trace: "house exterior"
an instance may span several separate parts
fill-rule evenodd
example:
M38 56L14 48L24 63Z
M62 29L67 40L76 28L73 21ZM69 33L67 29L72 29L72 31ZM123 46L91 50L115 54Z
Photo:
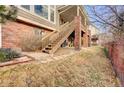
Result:
M89 25L89 29L91 32L91 45L98 45L99 43L99 39L98 35L100 34L100 30L95 26L91 24Z
M98 41L99 45L104 45L110 42L113 42L114 41L114 37L112 33L106 32L102 33L101 33L98 35L99 39Z
M18 8L17 19L16 21L8 21L4 24L1 25L0 34L0 47L7 48L16 48L21 49L21 41L22 37L26 37L26 35L30 33L34 33L36 35L40 35L42 38L41 47L40 49L48 53L53 53L60 47L66 46L70 46L70 42L73 47L78 50L82 47L86 47L90 46L90 32L88 29L89 25L89 21L87 17L87 15L82 5L62 5L58 6L50 5L17 5L16 7Z

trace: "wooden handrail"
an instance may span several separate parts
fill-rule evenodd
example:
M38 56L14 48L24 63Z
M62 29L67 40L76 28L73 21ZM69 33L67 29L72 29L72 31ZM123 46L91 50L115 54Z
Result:
M60 29L68 25L70 23L68 22L65 23L61 25L60 25L59 29Z
M73 23L75 22L71 21L73 22L69 23L67 28L65 29L60 33L59 32L58 38L60 38L60 39L57 44L56 43L54 47L50 52L50 53L54 53L58 48L58 47L62 46L61 45L65 40L74 30L74 24Z
M70 33L66 30L69 28L70 28L71 24L72 26L73 20L72 22L68 23L70 22L64 23L67 25L62 25L65 27L61 28L60 26L59 30L60 30L54 37L54 39L52 39L52 42L59 38L60 38L64 37L66 33Z
M55 41L55 40L65 38L63 37L67 35L65 34L71 33L69 32L70 30L69 29L74 27L73 24L75 22L71 21L73 22L68 23L70 22L67 22L61 26L60 25L60 29L59 27L60 31L56 32L55 31L44 37L43 36L42 43L42 50L44 48L49 44Z
M54 31L50 33L42 38L42 40L46 39L47 38L56 32Z
M66 23L60 26L59 29L60 31L59 32L55 34L50 37L50 43L51 43L58 39L60 35L63 31L61 29L65 28L64 29L67 27L68 27L69 22L66 22Z
M73 21L69 23L70 22L68 22L63 25L65 27L61 28L60 26L59 30L60 28L60 31L52 36L51 35L50 41L51 43L60 38L63 38L68 32L69 34L68 30L70 27L71 25L72 27L72 24L75 22ZM66 25L65 26L65 24L66 24ZM74 27L75 26L73 26L73 27Z

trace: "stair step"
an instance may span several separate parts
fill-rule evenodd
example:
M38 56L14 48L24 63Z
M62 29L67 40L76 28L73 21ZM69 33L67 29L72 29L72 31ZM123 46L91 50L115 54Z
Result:
M49 44L48 47L51 47L53 45Z
M55 45L57 43L52 43L50 44Z
M56 44L49 44L48 47L52 47Z
M43 52L51 54L50 53L54 53L57 50L57 48L59 48L61 43L62 44L64 42L64 40L66 40L66 38L68 38L68 35L72 32L73 29L72 26L73 26L73 22L69 23L66 27L66 29L64 30L64 29L62 30L63 32L58 33L55 35L56 37L55 39L54 36L51 39L53 38L54 41L51 42L49 42L49 44L43 49ZM65 31L65 30L67 30Z
M47 46L48 48L52 48L52 46Z
M49 50L44 49L43 51L42 49L42 52L49 53Z
M50 44L52 45L56 45L56 43L54 42L52 43Z
M54 41L53 43L57 43L61 40L56 40L58 41Z
M49 50L53 49L51 48L53 47L47 47L44 49Z

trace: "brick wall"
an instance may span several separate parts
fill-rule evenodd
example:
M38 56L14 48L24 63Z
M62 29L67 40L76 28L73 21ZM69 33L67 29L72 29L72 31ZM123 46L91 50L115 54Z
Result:
M86 29L85 33L84 33L82 38L81 33L81 24L82 26L81 21L81 17L79 16L75 16L75 20L74 18L75 24L75 36L74 45L76 50L80 50L81 48L81 46L86 47L90 46L90 31ZM83 41L83 45L81 45L82 43Z
M7 23L2 25L2 47L7 48L21 48L20 44L22 36L23 38L25 34L27 33L31 34L29 33L36 33L34 32L37 28L38 30L42 29L37 27L27 24L26 24L22 22L12 22L8 21ZM49 32L49 31L44 29L43 28L42 31L50 33Z
M81 17L80 16L76 16L74 20L75 22L75 36L74 45L76 50L80 50L81 48Z
M108 43L106 46L107 49L108 47L109 57L111 59L112 65L115 71L121 82L123 87L124 87L124 41L118 41L120 42L116 42Z
M84 42L83 47L88 47L88 37L87 32L85 32L83 38L84 38Z
M74 20L75 22L75 36L74 45L76 50L80 50L81 48L81 17L80 16L76 16Z

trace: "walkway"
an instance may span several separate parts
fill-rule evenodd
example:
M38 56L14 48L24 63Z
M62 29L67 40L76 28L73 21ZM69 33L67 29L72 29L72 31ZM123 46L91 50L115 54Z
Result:
M45 63L58 60L65 58L79 52L80 51L75 51L75 49L74 48L70 48L66 47L67 48L60 48L56 51L58 52L55 52L54 56L53 54L49 54L41 52L23 52L23 54L33 58L34 59L39 62L44 63Z

